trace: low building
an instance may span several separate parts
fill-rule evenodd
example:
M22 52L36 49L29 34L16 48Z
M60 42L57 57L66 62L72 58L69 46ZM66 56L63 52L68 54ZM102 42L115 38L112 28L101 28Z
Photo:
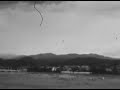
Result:
M112 72L113 71L112 68L106 68L106 70L105 68L106 72Z
M89 71L90 69L90 67L86 65L82 65L81 68L82 71Z

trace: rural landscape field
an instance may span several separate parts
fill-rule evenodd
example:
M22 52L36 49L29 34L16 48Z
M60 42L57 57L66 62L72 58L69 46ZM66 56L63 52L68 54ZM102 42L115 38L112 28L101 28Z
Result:
M98 88L102 89L105 88L103 89L120 88L120 84L119 86L120 80L120 76L104 75L83 75L67 74L62 74L48 73L50 74L46 73L23 73L19 72L21 73L13 72L0 72L0 89L11 89L15 88L20 89L61 89L59 88L66 89L70 88L81 89L97 89L95 88L100 89ZM100 79L103 77L104 77L104 79Z
M90 2L86 1L26 1L0 1L0 89L120 89L120 2L116 1L109 2L97 1Z

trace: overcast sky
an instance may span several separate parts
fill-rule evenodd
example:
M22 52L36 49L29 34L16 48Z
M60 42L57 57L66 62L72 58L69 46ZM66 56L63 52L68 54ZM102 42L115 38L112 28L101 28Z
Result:
M31 55L29 54L51 53L59 54L74 53L82 54L85 53L94 53L115 57L120 57L120 2L118 1L66 1L62 2L54 1L45 1L37 2L36 7L42 14L44 19L43 22L42 26L40 27L41 18L39 14L34 8L34 1L4 1L0 1L0 53L4 53L19 54Z

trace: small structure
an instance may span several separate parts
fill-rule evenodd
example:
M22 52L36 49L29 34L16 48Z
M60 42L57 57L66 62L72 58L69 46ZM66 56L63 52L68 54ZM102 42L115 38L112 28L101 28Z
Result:
M52 67L52 72L54 72L58 69L56 67Z
M82 71L89 71L90 69L91 68L87 65L82 65L81 67Z
M106 72L112 72L112 68L106 68L106 70L105 68Z

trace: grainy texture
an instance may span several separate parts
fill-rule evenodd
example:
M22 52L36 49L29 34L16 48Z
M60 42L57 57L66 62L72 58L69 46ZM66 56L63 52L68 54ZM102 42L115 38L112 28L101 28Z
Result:
M96 88L109 89L114 88L112 89L116 88L120 88L120 84L119 86L120 81L120 77L118 76L104 76L105 79L103 80L101 79L102 75L101 76L85 75L73 75L67 74L69 75L63 74L54 74L40 73L42 74L38 73L12 73L4 72L0 72L0 88L6 89L19 88L23 89L30 88L48 89L63 88L81 88L79 89L83 88L87 88L89 89ZM89 78L94 78L94 80L93 80Z

